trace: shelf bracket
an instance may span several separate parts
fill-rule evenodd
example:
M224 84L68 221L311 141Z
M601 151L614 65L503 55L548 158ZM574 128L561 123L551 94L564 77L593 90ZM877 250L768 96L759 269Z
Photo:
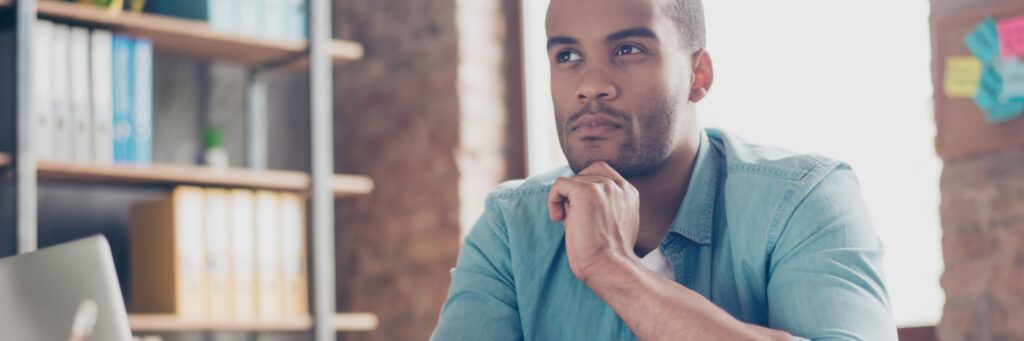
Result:
M308 49L300 54L296 54L280 59L269 62L262 65L262 69L267 71L274 70L295 70L297 65L305 59L309 53Z

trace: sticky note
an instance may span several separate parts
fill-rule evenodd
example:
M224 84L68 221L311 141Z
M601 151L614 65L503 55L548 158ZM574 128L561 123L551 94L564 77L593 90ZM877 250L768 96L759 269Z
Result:
M1016 56L1024 56L1024 16L1008 19L997 22L997 33L1000 44L1001 56L1005 58Z
M946 63L944 82L944 91L947 97L954 98L971 98L975 97L981 79L982 69L982 64L978 59L972 56L958 56L947 58Z
M998 61L994 64L997 71L1002 78L1002 88L999 97L1000 102L1008 102L1015 98L1024 98L1024 62L1017 58L1011 58Z
M1007 101L1000 101L1000 96L1003 92L1004 82L1003 78L994 66L985 65L983 68L981 80L974 100L976 104L985 114L986 121L993 123L999 123L1008 121L1020 117L1022 112L1024 112L1024 97L1019 97L1011 98Z
M996 23L994 19L990 17L980 23L969 33L965 39L965 43L969 50L984 64L994 61L1000 54L1000 43Z

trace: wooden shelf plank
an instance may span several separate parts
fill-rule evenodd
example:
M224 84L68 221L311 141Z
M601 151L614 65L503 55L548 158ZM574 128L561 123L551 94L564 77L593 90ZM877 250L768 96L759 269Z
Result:
M310 316L281 318L270 320L236 321L222 320L184 319L170 314L129 314L129 324L132 331L157 332L205 331L309 331L313 325L313 320ZM378 327L378 320L375 314L369 313L338 313L329 322L339 331L372 331Z
M378 329L379 322L377 316L372 313L337 313L332 319L331 324L334 326L335 330L342 331L370 331Z
M241 169L227 169L221 170L200 166L152 165L105 165L39 160L36 165L39 179L43 181L50 180L139 184L217 186L307 192L310 185L310 178L307 173L288 171L256 171ZM332 190L336 197L348 197L369 194L374 186L372 179L364 176L352 175L335 175L333 179Z
M81 4L52 1L38 1L38 14L42 17L110 29L118 32L146 37L153 39L155 48L161 52L205 59L232 61L248 64L263 65L283 63L295 64L307 59L307 44L303 41L278 41L238 34L214 31L204 22L151 14L125 12L118 14L113 14L103 9ZM331 55L335 63L361 59L364 52L362 45L352 41L334 40L332 44Z
M270 320L236 321L223 321L199 319L186 319L167 314L129 314L128 318L130 327L133 331L158 332L201 331L305 331L310 329L313 325L311 317L295 317Z
M333 177L331 187L335 197L340 198L345 198L366 195L372 193L374 186L374 181L370 178L366 176L355 175L335 174Z

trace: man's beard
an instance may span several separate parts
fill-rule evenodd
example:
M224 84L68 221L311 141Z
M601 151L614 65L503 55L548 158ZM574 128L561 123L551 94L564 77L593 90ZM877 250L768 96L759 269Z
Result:
M676 106L658 100L662 105L654 108L642 116L632 116L604 104L589 105L582 110L571 115L558 129L559 140L563 151L573 172L577 174L599 160L606 162L621 175L625 178L634 178L649 175L657 171L667 162L670 152L670 148L674 143L673 129L676 117L671 108ZM623 142L618 147L618 154L612 158L583 151L575 151L569 141L570 126L584 115L598 113L608 115L624 122L622 130L625 135ZM639 130L633 129L636 125L635 117L644 118L639 124Z

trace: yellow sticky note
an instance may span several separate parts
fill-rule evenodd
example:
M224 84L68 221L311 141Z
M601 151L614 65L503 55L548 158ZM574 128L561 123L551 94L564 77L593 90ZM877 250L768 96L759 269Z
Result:
M958 56L947 58L946 63L944 82L944 91L946 95L951 98L973 98L977 92L979 86L982 70L982 64L978 59L972 56Z

